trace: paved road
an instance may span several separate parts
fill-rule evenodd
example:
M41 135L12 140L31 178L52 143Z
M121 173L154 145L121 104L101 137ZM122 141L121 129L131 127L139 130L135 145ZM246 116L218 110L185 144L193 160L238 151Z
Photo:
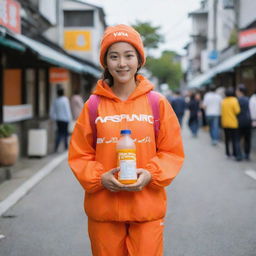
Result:
M63 163L51 174L40 183L25 197L4 215L15 216L14 218L2 218L0 221L0 233L4 234L6 238L0 241L0 256L83 256L90 256L89 242L86 233L87 226L83 211L83 192L79 184L74 178L67 166L67 163Z
M256 159L250 163L239 163L225 159L223 146L211 147L207 134L201 132L197 139L191 137L186 129L183 133L186 155L186 159L183 169L179 175L168 189L168 211L165 223L165 256L256 256L256 181L245 174L246 169L256 169ZM89 242L86 233L86 219L83 213L83 191L69 170L65 162L48 176L25 197L5 214L12 218L0 218L0 234L4 234L7 238L0 240L0 256L90 256Z

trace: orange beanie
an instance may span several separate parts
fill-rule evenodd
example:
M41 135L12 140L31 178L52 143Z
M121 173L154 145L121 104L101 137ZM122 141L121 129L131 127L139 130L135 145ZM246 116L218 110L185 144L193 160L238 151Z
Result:
M136 30L129 26L121 24L121 25L112 26L108 27L105 31L101 42L100 55L100 62L103 67L105 66L104 62L104 58L107 51L109 47L113 44L117 42L125 42L129 43L134 46L140 55L142 62L142 66L144 65L146 60L144 50L143 43L139 33Z

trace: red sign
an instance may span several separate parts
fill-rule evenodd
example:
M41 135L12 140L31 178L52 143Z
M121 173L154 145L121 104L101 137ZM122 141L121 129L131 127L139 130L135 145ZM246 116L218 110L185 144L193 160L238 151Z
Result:
M65 82L69 81L69 71L63 68L50 68L50 82L52 83Z
M239 33L239 46L240 48L254 46L256 45L256 29L248 29L250 30L245 30Z
M20 33L21 31L20 11L21 8L19 3L14 0L0 0L0 25L1 25L7 28L16 33Z

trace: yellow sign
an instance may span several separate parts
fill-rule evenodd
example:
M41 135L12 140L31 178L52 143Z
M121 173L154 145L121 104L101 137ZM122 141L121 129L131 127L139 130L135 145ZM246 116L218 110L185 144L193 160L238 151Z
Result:
M66 50L85 51L90 51L91 49L91 32L89 31L65 31L64 34L64 47Z

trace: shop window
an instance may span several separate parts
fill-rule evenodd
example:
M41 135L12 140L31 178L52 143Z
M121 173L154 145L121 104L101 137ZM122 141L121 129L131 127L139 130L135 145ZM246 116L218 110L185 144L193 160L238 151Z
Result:
M254 79L254 70L251 68L245 68L244 70L243 68L242 74L242 78L245 79Z
M35 70L31 69L28 69L24 72L26 72L25 76L26 90L26 97L25 95L26 100L25 104L29 104L31 105L33 110L35 109Z
M64 27L93 27L94 25L94 11L92 10L84 10L82 11L64 11Z

